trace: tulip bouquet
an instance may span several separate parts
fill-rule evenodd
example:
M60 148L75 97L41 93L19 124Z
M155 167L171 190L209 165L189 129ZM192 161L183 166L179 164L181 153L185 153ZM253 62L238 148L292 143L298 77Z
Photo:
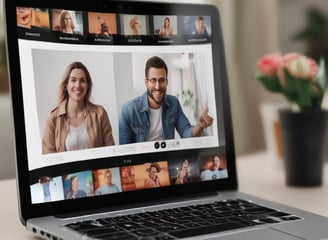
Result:
M290 102L296 104L301 111L308 110L316 110L321 109L321 105L326 87L328 86L324 61L321 59L319 65L312 59L298 53L290 53L283 55L279 53L273 53L264 56L257 63L260 72L256 77L263 85L269 91L283 94Z

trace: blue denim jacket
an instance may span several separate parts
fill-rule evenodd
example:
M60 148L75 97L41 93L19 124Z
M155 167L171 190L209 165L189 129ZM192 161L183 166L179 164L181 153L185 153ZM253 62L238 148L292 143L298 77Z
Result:
M149 131L150 126L149 115L149 109L147 92L140 96L135 98L123 105L119 122L119 140L120 144L125 144L138 142L142 142L146 141ZM192 129L193 127L183 112L179 101L176 97L169 95L165 95L163 103L162 119L163 133L165 139L174 139L175 135L175 128L180 136L184 138L192 137Z

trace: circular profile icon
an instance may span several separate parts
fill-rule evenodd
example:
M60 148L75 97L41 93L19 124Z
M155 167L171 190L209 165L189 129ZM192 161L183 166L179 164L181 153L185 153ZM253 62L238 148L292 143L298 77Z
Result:
M161 142L161 148L166 148L166 142Z
M157 149L160 147L160 143L159 142L155 142L154 144L154 148Z

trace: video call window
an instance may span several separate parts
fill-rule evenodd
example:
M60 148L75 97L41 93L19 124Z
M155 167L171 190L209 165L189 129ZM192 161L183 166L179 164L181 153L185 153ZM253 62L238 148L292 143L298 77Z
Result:
M61 80L67 68L71 69L72 64L77 58L79 61L79 66L83 64L90 74L93 84L90 98L94 104L101 105L106 109L112 132L113 143L110 145L94 146L89 148L118 145L120 144L119 129L119 119L124 104L137 97L141 96L146 93L144 70L146 60L153 56L159 56L167 63L169 70L169 80L167 86L167 94L174 96L178 99L184 113L192 125L196 124L199 117L208 106L211 115L216 119L214 112L215 108L210 93L210 76L207 76L206 65L204 59L204 55L200 53L170 53L166 54L154 53L150 53L146 55L138 53L132 54L98 52L94 53L79 51L80 52L66 51L58 51L39 49L33 49L32 53L34 65L34 72L36 101L39 126L40 140L40 148L43 147L42 153L44 154L67 151L74 151L60 146L65 143L63 142L58 145L52 144L50 140L54 133L50 134L50 131L45 132L48 128L48 116L52 117L52 112L57 106L59 89L63 80ZM215 126L211 126L203 130L203 136L213 136L214 132ZM48 67L52 66L50 72L39 71ZM195 67L203 62L205 67L199 68ZM173 136L177 139L182 137L177 133ZM125 94L115 94L124 90ZM127 65L119 65L123 61ZM43 145L49 142L45 148ZM126 66L135 66L130 68ZM104 133L104 130L98 133Z
M177 16L165 16L162 15L158 16L154 16L153 21L154 19L154 34L160 36L158 37L168 38L174 35L177 35L178 30L177 23Z
M125 144L135 144L129 149L134 149L132 153L145 153L157 150L156 144L165 143L164 147L160 146L161 150L172 148L185 150L185 146L191 148L201 147L218 146L216 104L213 87L211 48L208 44L201 45L195 50L194 46L169 46L168 50L162 52L162 46L144 46L141 53L138 46L129 46L118 50L110 47L95 51L80 46L76 45L69 50L65 44L54 52L50 43L35 42L26 44L32 54L34 84L30 85L31 76L24 74L24 99L35 99L36 111L26 111L27 119L31 119L27 142L30 153L29 169L32 170L61 163L86 160L96 156L109 157L128 153L122 150ZM40 203L111 194L122 192L211 180L223 179L228 177L225 155L215 154L196 158L167 159L167 161L147 162L143 164L99 169L85 169L80 172L70 173L66 172L57 177L40 175L38 182L30 184L32 203ZM166 38L181 34L189 38L207 39L211 34L211 16L137 15L76 11L60 9L42 9L17 7L17 25L25 29L53 31L63 34L74 34L83 35L85 31L102 41L116 34L121 34L129 37L151 35ZM65 147L44 151L45 130L47 126L47 118L53 111L59 98L57 94L62 85L62 77L68 68L77 64L85 68L72 68L70 72L76 73L75 69L80 69L79 74L85 76L90 75L92 79L91 103L98 106L107 117L101 119L102 125L109 126L111 138L108 142L97 145L83 143L77 149L65 141ZM147 138L141 141L121 142L119 118L126 103L146 93L145 79L150 87L152 83L165 85L166 94L176 98L191 125L195 125L205 111L214 118L214 123L203 129L201 136L196 135L194 143L190 141L190 136L181 135L175 130L172 138L158 139ZM166 82L159 78L144 79L145 62L152 57L161 58L167 65L169 74ZM38 144L32 144L36 134L41 138ZM105 134L105 131L99 129L94 132ZM28 92L30 86L35 87L35 91ZM84 24L84 16L89 19ZM51 70L46 72L41 70L46 68ZM138 144L145 141L151 144ZM40 158L41 153L47 156Z
M104 13L90 12L88 13L89 33L94 34L98 37L104 37L109 36L115 34L117 34L117 30L116 15L114 14L108 13Z
M60 32L64 34L74 34L83 35L83 13L80 11L73 11L67 10L53 9L52 12L52 30Z
M18 7L16 8L17 20L17 26L20 27L33 30L44 30L48 31L50 30L50 26L49 15L48 9L30 8L22 7Z

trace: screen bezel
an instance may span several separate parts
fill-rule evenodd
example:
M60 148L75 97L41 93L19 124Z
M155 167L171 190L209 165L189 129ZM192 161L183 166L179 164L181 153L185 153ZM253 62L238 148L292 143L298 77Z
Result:
M25 224L27 220L31 218L51 215L68 214L68 213L85 211L87 206L88 210L95 210L101 208L115 207L138 203L160 200L173 199L178 199L183 196L187 196L220 191L218 190L237 189L237 183L234 148L229 96L228 81L226 70L224 51L222 32L219 15L216 7L211 5L195 4L184 4L112 1L93 1L85 3L76 0L38 1L9 0L5 2L5 13L8 60L12 106L15 134L17 175L21 221ZM209 15L213 19L212 24L212 45L214 69L215 88L216 96L219 92L222 96L222 104L217 106L223 109L224 115L225 152L228 168L229 178L217 181L208 181L156 189L140 190L132 192L123 192L119 194L101 196L101 197L77 199L73 201L65 201L53 202L42 204L32 204L29 179L31 178L28 168L26 141L22 87L20 73L16 19L16 6L36 7L66 9L85 11L105 11L109 10L116 13L130 13L150 15L158 14L195 15ZM197 149L190 151L177 151L164 153L164 156L168 159L172 157L200 154L210 154L221 150L218 148L210 149ZM142 159L160 159L156 153L151 154L143 154L135 156L129 156L129 158ZM88 167L88 162L82 162L80 165L82 170ZM122 161L123 157L119 157L115 160ZM161 160L163 157L163 153L161 153ZM78 171L75 167L73 171ZM153 195L152 199L148 198ZM221 79L224 81L216 81Z

